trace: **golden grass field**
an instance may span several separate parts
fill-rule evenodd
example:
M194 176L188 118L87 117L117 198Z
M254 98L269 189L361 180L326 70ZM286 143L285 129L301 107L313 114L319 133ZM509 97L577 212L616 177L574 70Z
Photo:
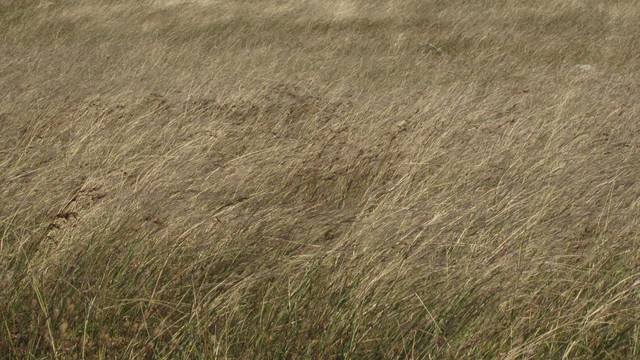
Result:
M119 0L0 0L0 359L631 359L640 357L640 7L636 1L608 0L305 0L129 1Z

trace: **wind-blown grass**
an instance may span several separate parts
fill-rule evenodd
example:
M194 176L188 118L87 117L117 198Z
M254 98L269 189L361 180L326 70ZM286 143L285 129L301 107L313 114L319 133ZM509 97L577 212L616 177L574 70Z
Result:
M0 257L0 353L9 358L438 358L443 359L640 358L640 54L640 6L622 1L295 1L4 1L0 1ZM589 64L590 71L576 71L576 64Z

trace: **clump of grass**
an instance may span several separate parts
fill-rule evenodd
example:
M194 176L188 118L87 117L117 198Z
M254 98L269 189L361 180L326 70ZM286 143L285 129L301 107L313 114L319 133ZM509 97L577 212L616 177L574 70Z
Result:
M353 1L207 2L152 1L141 3L89 0L81 2L0 2L0 92L0 199L0 353L19 358L632 358L639 357L640 169L637 87L640 11L634 4L546 1L456 2L398 0L390 3ZM590 64L591 71L574 71L576 64Z

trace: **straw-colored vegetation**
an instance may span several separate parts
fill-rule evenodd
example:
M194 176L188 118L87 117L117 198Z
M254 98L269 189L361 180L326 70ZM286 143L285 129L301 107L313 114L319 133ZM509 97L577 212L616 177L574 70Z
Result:
M640 7L635 1L557 0L390 0L120 1L94 0L0 0L0 358L350 359L363 358L459 359L640 358Z

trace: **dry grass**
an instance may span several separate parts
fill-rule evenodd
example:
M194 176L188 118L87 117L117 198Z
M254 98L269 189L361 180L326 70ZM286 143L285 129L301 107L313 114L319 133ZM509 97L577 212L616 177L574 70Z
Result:
M271 0L243 1L4 1L0 5L0 355L9 358L284 358L595 359L640 357L640 30L640 6L630 1L550 0L447 1ZM589 64L591 71L578 71L576 64Z

